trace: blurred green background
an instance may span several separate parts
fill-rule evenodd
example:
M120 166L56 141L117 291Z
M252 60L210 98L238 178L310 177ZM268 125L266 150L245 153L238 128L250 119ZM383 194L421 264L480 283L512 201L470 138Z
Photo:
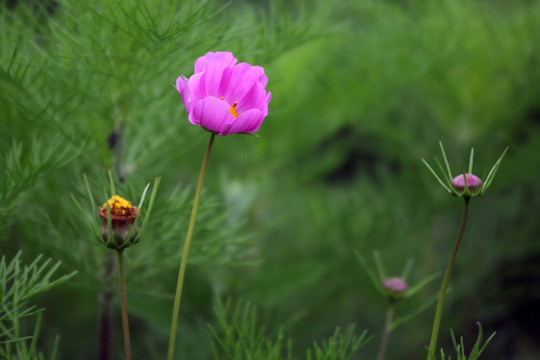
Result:
M540 4L536 1L390 1L194 1L51 1L8 1L0 9L0 244L2 254L12 258L20 248L29 262L38 254L63 262L62 271L79 273L67 283L39 297L36 305L46 307L40 347L47 351L57 334L61 336L60 359L96 359L99 298L108 282L102 271L108 260L70 196L75 196L91 214L106 200L107 169L113 170L123 196L137 203L146 183L161 175L162 180L149 228L140 244L126 252L128 298L136 359L164 359L176 276L194 189L209 134L189 124L179 93L171 86L179 75L192 75L194 61L208 51L231 50L239 60L265 67L272 97L270 114L255 137L240 135L217 138L207 175L180 316L179 359L212 359L210 324L217 322L212 309L214 298L240 298L256 305L267 334L275 334L281 325L299 359L307 347L352 323L376 336L354 359L374 359L383 325L386 300L374 287L354 251L372 261L372 251L378 251L389 275L399 275L409 258L415 261L408 281L413 284L444 270L461 216L462 202L443 191L419 160L440 155L438 141L443 141L455 173L466 168L470 147L475 147L475 173L485 175L507 145L511 147L488 194L472 201L469 221L452 278L438 343L451 353L450 327L471 346L480 321L486 333L497 332L483 359L540 359L540 251L539 192L540 148ZM387 359L424 359L440 281L439 277L417 295L399 304L397 314L402 317L431 302L426 310L394 330ZM114 299L114 358L122 358L118 301ZM83 173L88 177L94 195L90 200L84 191Z

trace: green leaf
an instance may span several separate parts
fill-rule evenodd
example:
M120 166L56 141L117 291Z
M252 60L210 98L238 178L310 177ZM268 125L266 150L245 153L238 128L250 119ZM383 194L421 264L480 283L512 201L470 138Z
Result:
M499 167L501 162L509 148L509 147L505 148L505 149L502 154L496 162L488 174L485 180L484 185L482 189L482 194L490 187L493 180Z
M451 193L451 191L449 187L443 182L437 174L427 162L425 159L421 158L421 159L424 164L428 169L431 173L436 179L443 187L447 192ZM435 158L436 162L440 165L438 166L442 168L440 164L437 159L438 158ZM446 176L443 170L442 174Z
M358 251L355 251L356 254L360 263L368 275L372 282L374 287L379 291L381 291L381 281L374 271L371 268L367 263L365 259L360 255Z
M449 163L447 159L447 158L443 145L441 141L439 141L439 143L443 157L446 167L448 174L448 178L451 179L453 178Z
M471 148L471 151L469 161L469 166L468 171L471 175L473 172L473 168L474 152L474 148Z

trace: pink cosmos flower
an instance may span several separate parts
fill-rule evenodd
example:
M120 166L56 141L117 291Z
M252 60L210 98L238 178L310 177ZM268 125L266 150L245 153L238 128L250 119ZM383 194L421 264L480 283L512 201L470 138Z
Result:
M222 136L238 133L252 133L258 130L268 113L268 107L271 97L271 93L265 90L268 79L262 67L241 63L237 64L237 60L231 52L209 52L197 59L194 68L194 74L188 79L182 76L177 79L176 86L181 96L191 123Z

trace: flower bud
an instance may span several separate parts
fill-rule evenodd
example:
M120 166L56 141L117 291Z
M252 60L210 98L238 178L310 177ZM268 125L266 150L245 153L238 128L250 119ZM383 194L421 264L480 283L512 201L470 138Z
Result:
M470 173L466 173L465 176L461 174L453 178L451 182L452 187L459 193L461 193L467 190L472 195L476 195L480 191L482 186L482 182L480 178Z
M404 295L408 288L407 282L403 279L399 277L391 277L385 279L382 283L382 288L386 295L394 299L400 298Z
M138 212L138 208L134 206L128 201L117 195L115 195L99 208L99 215L102 219L102 239L106 246L113 249L121 250L136 243L136 238L138 231L138 226L135 222Z

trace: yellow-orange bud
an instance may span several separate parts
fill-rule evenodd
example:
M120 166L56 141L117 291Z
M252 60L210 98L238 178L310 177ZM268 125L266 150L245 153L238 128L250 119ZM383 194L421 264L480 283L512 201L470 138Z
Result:
M138 208L130 204L132 203L117 195L114 195L99 208L99 215L102 219L102 239L106 246L117 250L121 250L136 243L136 238L138 230L138 224L134 224L138 213ZM111 221L111 225L109 228L109 217ZM112 231L112 238L110 233Z

